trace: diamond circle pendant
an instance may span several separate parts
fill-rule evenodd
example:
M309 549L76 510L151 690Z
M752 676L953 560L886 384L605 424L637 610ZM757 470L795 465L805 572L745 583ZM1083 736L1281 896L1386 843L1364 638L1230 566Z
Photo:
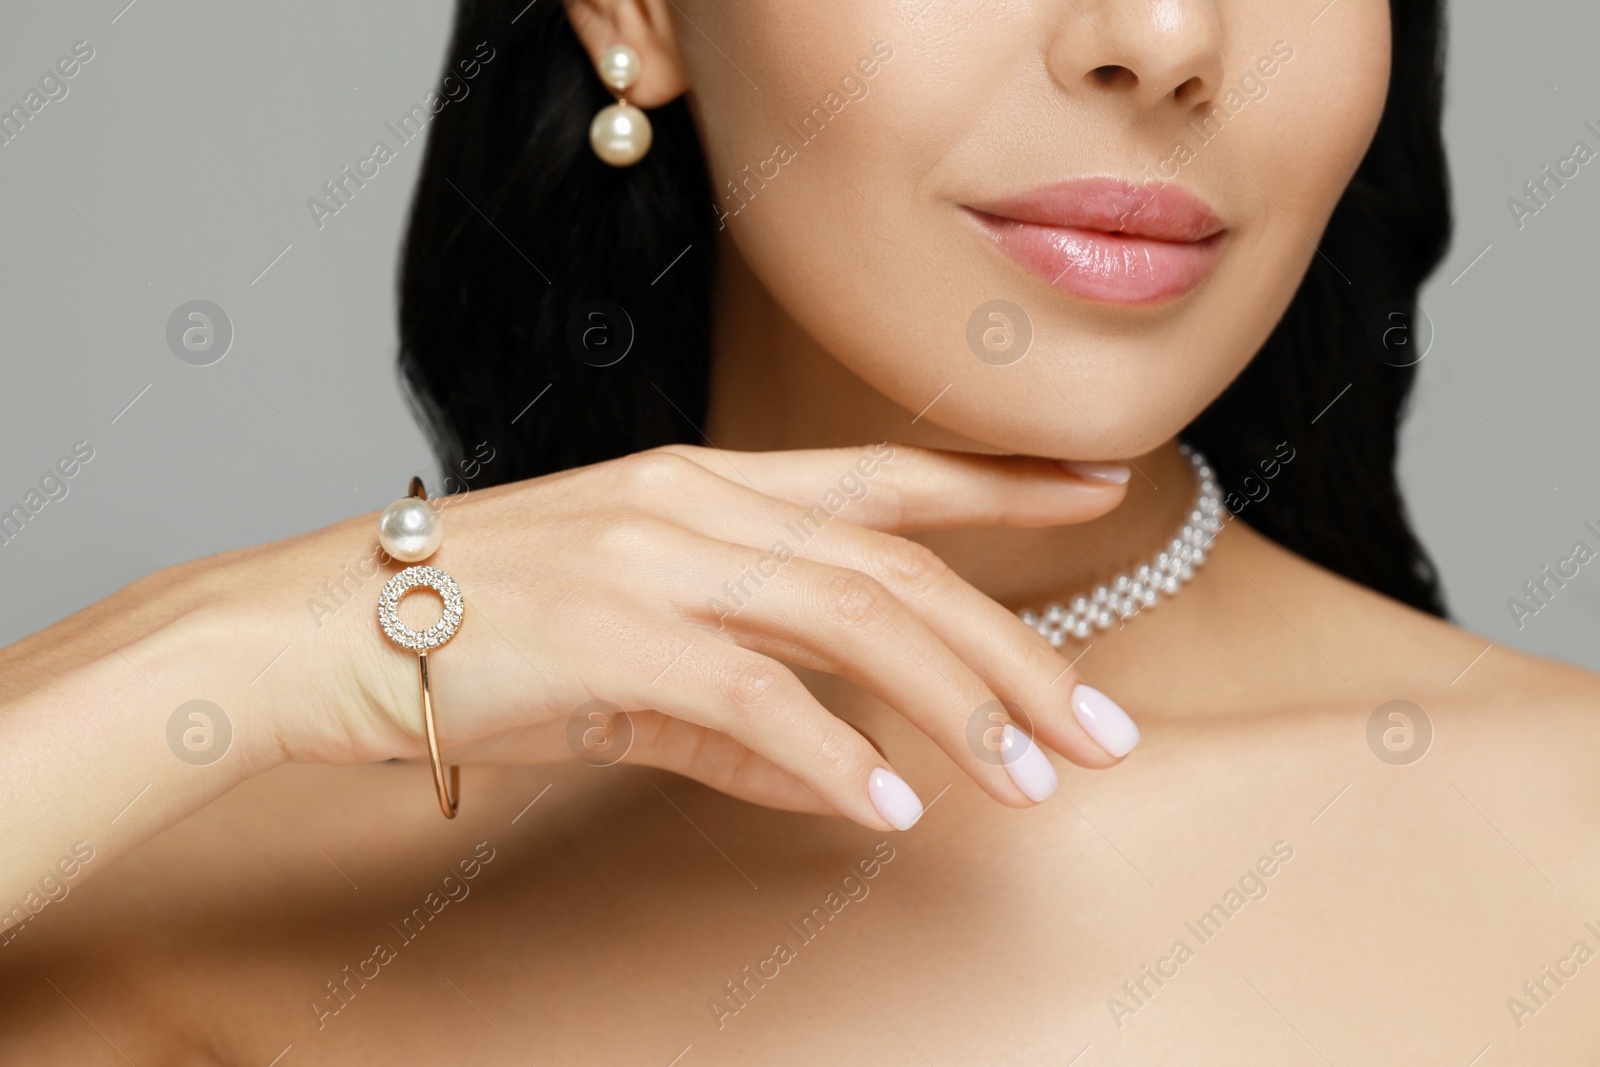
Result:
M432 700L428 652L445 644L455 635L463 619L464 600L455 580L443 570L427 565L411 565L391 577L379 594L378 619L385 635L397 646L416 652L425 735L439 804L446 819L455 819L459 804L459 767L451 765L447 776L439 745ZM379 543L391 558L415 564L431 556L441 545L443 530L439 514L429 503L421 478L413 477L407 495L384 511L379 524ZM398 612L400 601L410 592L424 587L433 589L441 597L444 609L438 621L421 632L401 622Z
M438 568L424 565L407 567L390 578L380 594L378 613L381 627L392 642L402 647L422 653L445 644L457 631L463 618L463 602L460 590L453 578ZM398 618L399 602L410 592L424 586L438 593L444 604L444 610L439 620L425 630L419 631L407 625Z

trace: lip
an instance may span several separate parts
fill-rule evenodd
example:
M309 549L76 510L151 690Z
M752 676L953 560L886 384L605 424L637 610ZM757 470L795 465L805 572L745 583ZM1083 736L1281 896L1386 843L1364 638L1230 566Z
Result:
M1194 289L1208 276L1218 260L1226 230L1218 216L1198 198L1176 186L1157 183L1138 184L1120 179L1096 178L1064 182L1005 199L964 206L987 236L1016 262L1058 289L1089 300L1128 305L1154 304L1174 299Z

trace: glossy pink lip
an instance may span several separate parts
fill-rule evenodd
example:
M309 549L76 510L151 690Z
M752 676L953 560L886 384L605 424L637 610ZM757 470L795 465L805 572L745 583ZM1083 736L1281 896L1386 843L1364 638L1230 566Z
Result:
M1009 256L1056 288L1088 299L1121 304L1152 304L1175 298L1193 289L1209 274L1218 259L1225 230L1220 220L1205 204L1178 187L1156 183L1140 184L1117 179L1098 178L1073 181L1034 190L1012 198L965 206L983 230Z

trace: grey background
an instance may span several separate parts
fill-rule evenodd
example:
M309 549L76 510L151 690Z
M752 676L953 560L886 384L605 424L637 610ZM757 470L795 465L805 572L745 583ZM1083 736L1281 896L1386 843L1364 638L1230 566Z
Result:
M96 455L0 554L0 644L32 632L160 567L313 528L394 500L413 472L435 469L393 373L395 254L422 147L413 141L319 231L305 203L438 84L451 12L442 0L257 0L225 5L188 0L81 1L10 7L0 32L0 104L8 108L81 39L96 55L0 154L0 352L0 504L9 507L81 439ZM1588 1L1452 0L1447 127L1459 220L1454 249L1423 298L1434 336L1404 438L1403 479L1420 532L1441 567L1455 617L1490 640L1600 668L1600 562L1588 567L1519 631L1505 602L1582 538L1600 548L1583 523L1600 520L1595 344L1600 318L1592 246L1600 224L1600 160L1590 164L1519 230L1505 202L1581 138L1600 151L1600 65L1600 11ZM179 361L166 343L168 316L195 298L220 305L236 331L227 357L205 368Z

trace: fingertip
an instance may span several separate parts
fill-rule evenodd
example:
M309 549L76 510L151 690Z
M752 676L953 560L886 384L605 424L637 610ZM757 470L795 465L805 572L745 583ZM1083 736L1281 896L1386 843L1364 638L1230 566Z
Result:
M1074 716L1087 734L1110 756L1119 761L1138 745L1142 737L1138 726L1117 703L1104 693L1084 683L1079 683L1073 689L1070 700Z
M1124 486L1131 480L1131 469L1125 464L1116 462L1083 461L1077 460L1056 460L1057 466L1079 479L1096 485L1113 486Z
M868 797L873 807L883 819L889 828L897 830L908 830L920 819L925 809L915 792L904 780L888 768L879 766L870 773L868 783Z

